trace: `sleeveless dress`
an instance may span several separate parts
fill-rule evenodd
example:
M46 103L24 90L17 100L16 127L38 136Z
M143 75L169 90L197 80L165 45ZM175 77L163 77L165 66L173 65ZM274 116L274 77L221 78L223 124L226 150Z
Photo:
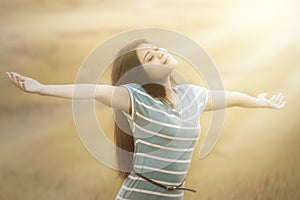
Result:
M133 170L148 178L163 185L171 185L175 186L180 184L184 181L188 171L195 146L200 135L200 127L199 118L201 113L204 109L207 101L208 93L207 89L191 84L185 84L174 87L173 90L179 97L179 101L176 107L171 108L170 106L157 98L152 97L139 85L134 83L130 83L122 86L128 90L131 100L131 116L123 112L126 116L133 134L135 147L133 161ZM168 191L142 178L131 172L129 176L124 181L115 199L120 200L184 200L184 190L178 190Z

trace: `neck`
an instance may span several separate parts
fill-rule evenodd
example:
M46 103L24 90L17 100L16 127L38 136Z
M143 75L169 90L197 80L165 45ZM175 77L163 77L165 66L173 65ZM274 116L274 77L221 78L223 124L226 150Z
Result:
M166 90L166 97L167 103L168 103L175 106L178 104L179 98L177 94L173 91L170 79L170 77L167 78L167 79L159 83L160 84L164 86Z
M172 86L170 80L165 81L167 82L158 83L162 85L166 88L167 91L172 91Z

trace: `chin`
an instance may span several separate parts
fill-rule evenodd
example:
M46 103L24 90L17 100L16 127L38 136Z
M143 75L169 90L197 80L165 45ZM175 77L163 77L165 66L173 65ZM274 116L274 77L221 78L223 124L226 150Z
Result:
M178 63L177 60L172 57L171 58L167 64L167 66L171 68L175 68Z

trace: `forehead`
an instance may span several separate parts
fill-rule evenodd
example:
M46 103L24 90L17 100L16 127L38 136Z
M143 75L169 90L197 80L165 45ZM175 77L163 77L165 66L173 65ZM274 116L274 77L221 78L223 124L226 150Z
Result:
M155 46L152 44L147 43L143 43L141 44L136 48L138 49L142 49L140 50L144 49L147 49L152 48Z
M143 57L146 53L148 50L155 48L155 45L146 43L143 43L139 45L136 50L137 52L138 57Z

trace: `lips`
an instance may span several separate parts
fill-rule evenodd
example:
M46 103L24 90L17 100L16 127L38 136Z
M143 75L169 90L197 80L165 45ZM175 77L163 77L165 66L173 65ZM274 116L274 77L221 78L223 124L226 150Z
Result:
M166 53L162 60L162 63L165 64L166 64L169 58L169 55L167 54Z

